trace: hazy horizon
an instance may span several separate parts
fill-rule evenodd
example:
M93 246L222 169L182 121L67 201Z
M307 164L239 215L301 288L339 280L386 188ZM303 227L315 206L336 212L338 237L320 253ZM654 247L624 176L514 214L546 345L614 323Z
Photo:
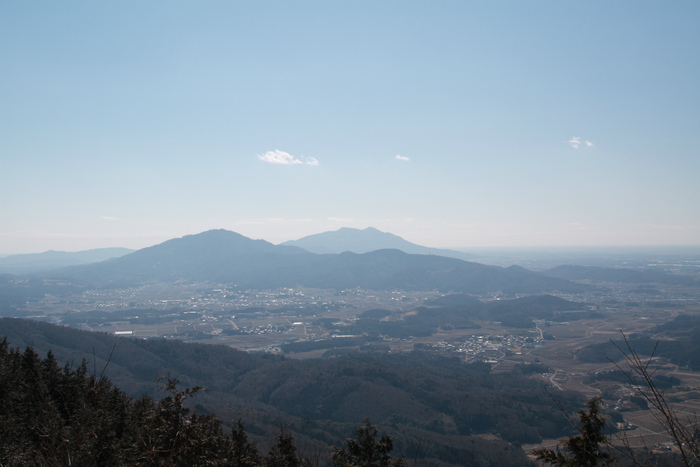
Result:
M607 251L611 254L621 252L638 252L649 250L661 252L666 251L686 251L696 253L700 252L700 244L655 245L526 245L480 246L453 246L439 247L432 245L413 242L418 245L433 248L448 249L471 253L482 253L534 252L565 252L569 253L576 252L603 252ZM134 250L151 247L172 239L192 235L196 235L203 232L192 232L180 236L167 238L151 243L134 242L135 246L113 245L98 246L89 248L81 248L66 250L51 248L35 251L25 251L17 253L7 253L0 251L0 258L15 255L45 253L51 251L72 253L97 249L126 248ZM270 241L264 238L249 237L253 239ZM285 242L269 242L278 245Z
M319 2L138 2L129 0L91 3L69 1L57 3L7 2L0 3L0 60L0 255L117 247L137 249L219 227L276 244L343 227L374 228L435 249L700 245L700 157L697 131L700 120L700 3L696 2L468 2Z

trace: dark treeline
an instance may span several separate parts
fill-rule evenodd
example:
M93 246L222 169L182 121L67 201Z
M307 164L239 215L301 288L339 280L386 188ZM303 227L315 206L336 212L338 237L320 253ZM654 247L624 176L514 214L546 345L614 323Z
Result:
M164 397L157 401L147 396L133 400L106 378L88 374L86 361L76 368L66 365L61 368L51 351L44 360L30 347L23 351L9 348L5 338L0 344L0 465L7 466L108 466L296 466L311 465L297 456L292 436L282 431L267 455L263 456L248 438L242 425L237 422L228 434L224 433L221 421L212 416L191 413L185 402L198 392L199 388L181 390L174 379L165 379L163 385Z
M522 465L528 461L519 445L568 434L570 429L565 418L546 394L544 384L529 378L520 371L491 375L487 364L467 365L457 360L419 352L403 354L352 353L332 358L293 360L282 357L252 355L224 346L182 343L178 341L128 339L25 320L0 319L0 328L12 344L25 348L29 345L43 353L53 348L54 359L78 367L84 356L94 360L86 366L93 378L103 372L127 395L139 401L144 393L155 401L164 395L156 389L155 378L167 375L182 382L183 387L203 386L208 390L197 394L191 405L198 415L214 415L224 422L224 431L231 430L239 418L244 423L247 435L267 452L283 425L304 450L328 453L328 446L341 444L366 417L394 439L396 451L408 459L425 458L429 465ZM583 397L572 393L559 393L562 403L572 409L583 405ZM13 385L11 376L2 378L7 388ZM91 378L83 369L83 378Z
M25 350L10 347L6 338L0 342L0 465L7 466L47 465L116 466L243 466L288 467L322 465L348 466L359 465L394 466L406 465L403 456L393 456L394 442L390 436L381 436L366 418L355 432L357 439L346 439L345 447L329 446L324 450L310 451L298 448L291 432L283 426L264 455L251 439L240 420L233 422L226 431L221 419L192 411L190 399L199 394L201 387L180 389L177 379L161 378L162 397L158 400L145 395L133 400L104 376L90 375L85 360L76 369L69 365L60 366L51 351L43 359L29 346ZM528 462L522 452L503 443L499 452L475 448L467 456L453 459L455 465L521 465ZM452 454L459 456L458 449Z

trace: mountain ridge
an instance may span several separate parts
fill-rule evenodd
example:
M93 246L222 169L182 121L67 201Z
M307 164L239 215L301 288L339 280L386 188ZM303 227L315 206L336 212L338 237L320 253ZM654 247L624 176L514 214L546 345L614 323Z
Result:
M99 263L62 269L51 274L57 278L71 278L98 286L126 286L149 281L173 282L184 281L208 281L233 284L243 287L262 289L301 286L315 288L342 289L360 287L368 289L441 290L480 294L495 292L510 294L560 291L565 292L582 291L585 286L561 279L549 277L520 268L508 269L434 255L409 254L396 249L384 249L361 254L347 252L340 254L316 254L290 245L274 245L263 240L253 240L237 233L224 230L212 230L167 241L118 258Z
M71 252L50 250L39 253L22 254L12 255L0 258L0 273L15 274L29 274L47 271L54 269L103 261L128 254L136 250L126 248L114 247L110 248L101 248Z
M324 254L337 254L347 251L360 254L383 249L397 249L411 254L437 255L471 261L475 257L469 254L453 250L428 247L415 244L388 232L383 232L373 227L362 229L344 227L334 231L328 231L303 237L297 240L292 240L281 243L280 245L301 247L313 253Z

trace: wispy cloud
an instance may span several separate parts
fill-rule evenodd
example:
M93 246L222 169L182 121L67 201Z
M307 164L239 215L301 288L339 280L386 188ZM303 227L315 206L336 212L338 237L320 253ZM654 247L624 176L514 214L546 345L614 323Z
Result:
M400 161L410 161L410 158L405 156L400 155L396 155L395 158L396 159Z
M100 219L108 221L119 221L120 219L116 217L108 216L100 216Z
M275 149L275 150L266 152L263 154L256 156L261 160L270 164L285 165L295 165L304 164L314 166L319 166L319 161L313 157L305 157L301 159L294 156L286 152Z
M590 141L586 140L582 140L582 138L573 136L568 142L569 145L575 149L578 149L583 146L588 147L593 147L594 143Z

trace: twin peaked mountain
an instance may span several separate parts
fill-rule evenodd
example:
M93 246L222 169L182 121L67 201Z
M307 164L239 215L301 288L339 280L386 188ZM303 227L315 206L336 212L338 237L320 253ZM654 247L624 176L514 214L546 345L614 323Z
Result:
M239 287L265 289L283 287L298 287L344 289L358 287L377 290L434 290L481 294L501 291L506 294L552 292L581 292L582 286L563 279L547 277L519 267L501 268L430 254L409 254L397 249L382 249L360 254L348 252L337 254L317 254L293 245L274 245L263 240L254 240L227 230L212 230L175 239L100 263L67 268L60 271L60 276L73 278L95 286L131 286L153 281L170 283L183 281L192 282L209 281L235 285Z

